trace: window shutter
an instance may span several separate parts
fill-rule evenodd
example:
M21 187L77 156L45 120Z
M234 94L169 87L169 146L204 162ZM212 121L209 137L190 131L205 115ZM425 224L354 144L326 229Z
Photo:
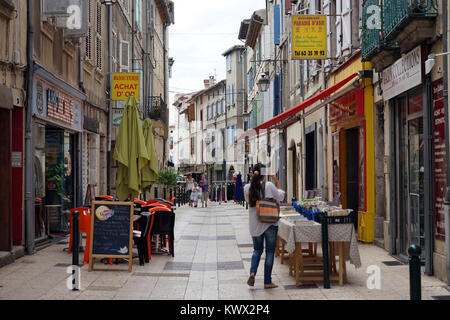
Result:
M274 27L273 25L274 31L273 30L274 35L274 43L275 45L279 45L280 43L280 5L278 4L276 4L273 9L274 11Z
M97 3L97 33L102 34L102 8L103 6L99 3Z
M101 37L97 36L96 39L96 51L97 63L97 67L100 69L102 69L102 41Z
M285 0L285 15L288 15L292 10L292 0Z
M336 0L336 21L335 25L336 35L336 57L340 57L342 53L342 48L343 44L342 39L343 41L342 26L342 18L340 15L342 12L342 0Z
M342 15L343 13L342 22L342 27L343 37L342 46L342 50L348 50L350 53L351 47L351 15L351 0L341 0L342 2Z
M129 68L129 42L125 41L121 41L121 46L120 50L121 54L120 60L121 68L124 69L128 70Z
M326 26L327 30L327 57L331 57L332 55L332 45L331 38L332 40L331 24L331 20L329 16L327 18ZM330 0L324 0L323 8L323 12L325 15L329 15L331 13L330 6ZM325 67L326 67L330 66L331 62L331 60L330 59L326 59L324 63L325 63Z
M88 29L88 34L85 41L86 41L86 49L85 53L87 60L92 60L92 29L90 26Z

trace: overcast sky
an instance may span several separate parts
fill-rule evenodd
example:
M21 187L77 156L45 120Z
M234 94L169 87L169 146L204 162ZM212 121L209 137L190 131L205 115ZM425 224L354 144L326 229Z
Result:
M203 80L215 74L217 81L225 79L226 60L221 54L229 48L237 44L244 44L237 38L241 21L250 18L254 11L265 8L265 0L175 0L175 24L169 27L169 56L174 58L175 62L172 69L172 77L169 81L169 105L172 107L176 93L186 93L203 89ZM174 119L174 108L171 107L170 118Z

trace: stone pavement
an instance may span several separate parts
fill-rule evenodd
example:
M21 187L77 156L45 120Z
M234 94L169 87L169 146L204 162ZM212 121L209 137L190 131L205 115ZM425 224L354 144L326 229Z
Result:
M248 213L243 207L228 203L217 204L212 202L208 208L190 208L186 206L176 209L175 240L175 257L153 254L150 263L143 266L139 266L137 257L134 261L132 274L127 272L127 264L105 265L96 259L93 272L88 272L88 265L81 267L81 291L72 291L67 289L66 284L69 274L65 272L72 260L71 255L62 250L68 246L68 238L63 240L30 256L26 256L0 269L0 299L77 299L97 300L126 299L215 300L219 299L242 300L334 300L339 299L352 300L409 299L409 270L408 265L389 266L382 262L397 261L384 250L373 245L358 243L363 267L357 269L351 264L347 265L348 283L343 286L333 283L330 289L323 289L323 284L319 282L295 287L295 279L289 275L288 266L280 264L280 259L276 258L273 270L273 282L279 285L277 289L263 290L263 257L260 263L254 288L248 287L246 283L248 276L252 251L252 242L248 230ZM450 296L444 284L436 278L422 275L422 298L429 300L436 296ZM381 289L368 289L366 284L368 276L367 267L371 265L377 265L381 271ZM83 256L80 252L80 263Z

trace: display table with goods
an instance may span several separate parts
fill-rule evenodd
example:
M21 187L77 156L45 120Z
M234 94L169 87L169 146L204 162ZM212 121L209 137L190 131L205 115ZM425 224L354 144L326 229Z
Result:
M361 267L361 263L354 226L349 216L349 210L344 210L340 208L329 206L317 200L314 204L310 203L310 207L302 207L310 211L303 215L298 212L298 203L296 204L297 214L290 212L282 211L278 230L279 241L283 243L283 249L289 256L289 268L290 274L295 276L297 287L300 282L309 281L323 281L323 272L316 272L323 270L322 257L317 255L317 250L314 250L314 245L322 242L322 228L319 217L319 212L327 212L329 252L330 260L330 281L338 281L341 286L346 280L346 261L350 261L357 268ZM308 249L303 249L301 244L308 244ZM338 258L339 268L337 268L336 255Z

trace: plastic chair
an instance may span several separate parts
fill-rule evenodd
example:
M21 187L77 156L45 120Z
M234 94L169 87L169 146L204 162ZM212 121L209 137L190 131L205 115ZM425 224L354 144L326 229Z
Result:
M139 223L141 228L145 222L145 226L143 232L141 231L133 230L133 240L136 245L138 250L139 264L144 266L144 261L148 263L151 258L151 248L146 241L146 239L149 239L149 233L152 228L154 220L154 216L153 212L158 210L160 208L151 208L148 213L140 214L147 219L143 220L139 219Z
M89 262L90 240L91 234L90 236L91 224L91 216L88 208L84 207L79 207L70 210L70 227L71 225L70 233L70 237L68 253L72 253L73 225L73 212L78 211L79 215L78 222L79 220L79 233L85 232L87 234L86 243L84 254L83 264L87 264Z
M100 196L96 196L95 199L97 201L114 201L114 197L107 195L98 195Z
M161 235L168 236L169 246L169 251L173 258L174 256L174 235L175 213L171 209L167 208L158 208L158 210L153 212L154 218L153 227L151 231L150 236L157 235Z

